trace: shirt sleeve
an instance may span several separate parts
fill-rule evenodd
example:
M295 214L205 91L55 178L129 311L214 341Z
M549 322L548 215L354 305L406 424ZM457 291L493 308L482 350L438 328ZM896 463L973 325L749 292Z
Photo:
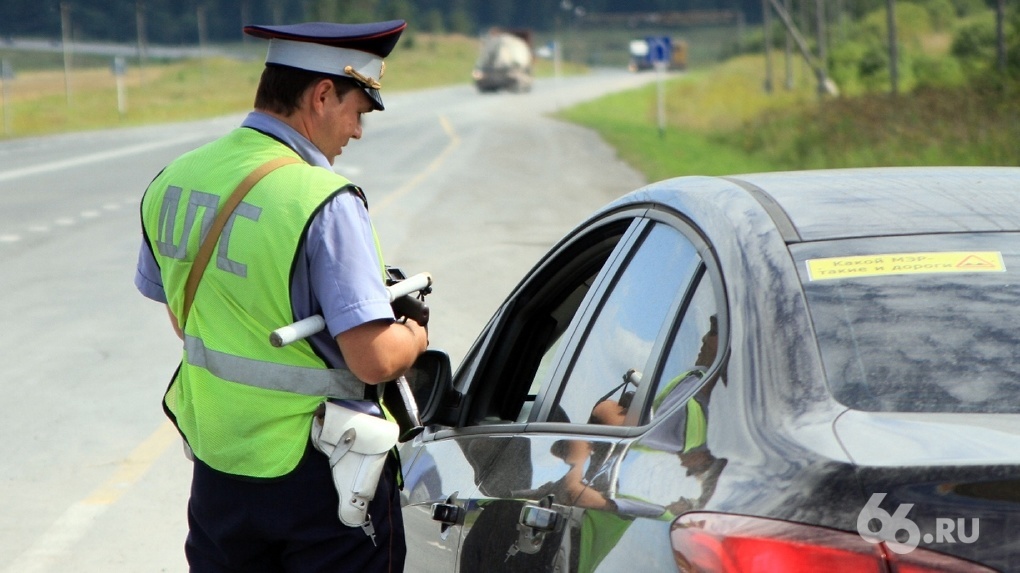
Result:
M166 304L167 300L158 265L154 258L151 250L143 239L140 247L134 280L134 284L142 295L152 300Z
M351 193L340 193L325 205L313 220L308 232L309 281L313 295L321 307L330 335L334 337L340 333L374 320L395 320L382 277L382 270L367 209L358 197Z

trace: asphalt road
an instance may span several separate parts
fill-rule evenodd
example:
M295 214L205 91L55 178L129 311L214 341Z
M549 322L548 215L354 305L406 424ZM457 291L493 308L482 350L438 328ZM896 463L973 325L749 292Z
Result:
M140 238L137 205L146 184L171 158L233 128L242 116L200 122L0 142L0 471L0 573L186 571L183 549L190 470L176 435L161 411L160 398L180 356L180 344L171 331L163 307L140 296L131 284ZM387 111L366 116L364 139L352 143L337 161L336 170L364 187L388 262L410 273L429 271L435 277L430 334L432 348L447 349L456 365L502 299L545 250L593 209L643 183L642 177L627 166L592 132L549 118L547 113L573 103L650 81L650 76L603 72L582 77L541 80L532 93L478 95L469 85L386 96Z

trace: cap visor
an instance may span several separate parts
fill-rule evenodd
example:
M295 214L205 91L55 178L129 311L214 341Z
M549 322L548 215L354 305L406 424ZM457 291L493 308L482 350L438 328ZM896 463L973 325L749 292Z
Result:
M381 111L385 109L379 90L367 87L363 87L364 91L372 101L373 105L376 110Z

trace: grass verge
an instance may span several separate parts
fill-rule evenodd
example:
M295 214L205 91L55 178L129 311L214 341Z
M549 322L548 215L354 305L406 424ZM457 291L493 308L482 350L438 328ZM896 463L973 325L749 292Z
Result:
M823 99L816 95L813 80L804 73L791 91L779 87L770 94L763 91L764 63L760 56L743 56L706 70L669 80L665 87L666 122L660 130L657 111L657 87L653 85L625 93L611 95L559 113L564 119L591 127L617 149L623 159L645 174L650 181L690 174L712 175L798 169L906 165L1020 165L1020 92L1016 85L986 82L964 88L928 89L898 96L883 94Z
M664 122L660 124L658 110L658 86L656 82L634 91L610 95L563 111L560 117L596 129L620 154L623 159L645 174L651 180L690 174L715 175L730 173L779 169L780 165L767 156L743 149L719 135L741 130L744 125L766 112L795 107L811 107L816 99L806 86L791 92L763 93L761 79L761 62L755 57L740 57L720 66L692 72L666 81L664 93Z
M50 54L48 60L37 54L0 53L20 70L22 66L37 65L44 68L16 73L15 79L5 81L0 96L0 138L25 136L196 119L243 112L251 109L258 80L263 68L261 52L250 46L248 60L213 58L166 63L150 63L141 67L131 61L121 79L123 99L118 96L118 82L109 65L97 65L97 58L82 59L82 67L73 67L69 76L53 65L57 56ZM474 38L454 35L436 36L418 34L404 39L387 61L387 72L383 80L387 93L470 82L472 68L477 57L478 41ZM552 63L540 59L536 67L536 75L552 75ZM564 73L575 73L584 68L567 65Z

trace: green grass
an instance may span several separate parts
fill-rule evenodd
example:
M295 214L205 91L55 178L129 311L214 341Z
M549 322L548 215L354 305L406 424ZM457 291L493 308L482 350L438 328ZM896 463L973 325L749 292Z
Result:
M766 154L781 162L785 168L805 168L918 165L1020 165L1020 146L1015 144L1020 136L1020 99L1015 86L992 86L919 90L907 96L876 94L854 98L842 98L817 106L806 112L787 110L757 118L742 132L729 134L727 141L750 152Z
M5 57L14 63L17 72L14 80L5 83L1 138L204 118L250 110L263 66L261 56L265 49L253 44L246 47L251 59L242 61L219 57L167 63L149 62L140 67L137 60L129 61L127 73L122 77L126 95L126 112L121 114L118 109L117 80L110 69L109 60L76 58L81 63L72 67L69 96L62 65L56 66L58 55L8 53ZM477 40L462 36L431 37L426 35L407 36L387 60L387 72L383 79L384 91L392 92L469 82L478 47ZM537 74L550 74L548 62L541 62Z
M689 174L709 175L798 169L908 165L1020 165L1020 90L1013 84L984 83L966 88L926 89L898 96L883 94L836 98L819 98L809 77L800 78L791 92L779 87L770 94L763 92L763 59L759 56L743 56L712 68L669 81L666 87L666 128L660 131L657 116L657 93L654 85L625 93L612 95L560 112L562 118L593 128L620 153L621 157L653 180Z
M772 166L765 162L756 162L744 152L727 144L713 141L711 134L694 129L678 128L676 119L670 119L665 130L658 129L655 86L636 91L613 95L566 110L560 114L564 119L596 129L608 143L618 151L622 159L646 175L649 180L657 180L675 176L694 174L715 175L733 172L734 165L745 164L753 170L770 170ZM642 115L640 106L635 111L635 102L643 102L652 109Z
M251 42L242 47L246 60L218 57L175 62L148 62L139 67L137 59L129 60L127 72L122 78L126 96L126 111L122 115L118 108L117 79L111 71L110 58L75 57L71 75L69 97L60 54L0 52L1 56L12 62L17 72L14 80L7 82L4 93L1 138L205 118L250 110L263 64L264 46ZM386 93L470 82L478 47L477 39L458 35L436 36L419 34L405 37L386 61L386 72L382 82ZM542 60L536 63L536 76L550 76L553 72L551 62ZM566 63L563 73L581 73L585 67Z
M611 95L561 112L563 119L594 128L618 151L623 159L645 174L651 180L690 174L715 175L729 173L780 169L781 165L764 155L743 149L721 136L743 130L744 125L770 110L813 106L817 98L807 85L793 92L779 91L771 95L764 93L761 59L747 56L734 59L723 65L695 71L680 78L667 81L665 93L665 129L660 129L658 115L658 87L655 82L635 91Z
M123 125L136 125L215 116L250 108L261 66L224 59L208 59L198 61L130 68L124 77L126 112L121 114L118 107L117 79L108 68L73 69L68 90L63 71L41 71L19 74L5 90L5 135L12 137L94 129Z

